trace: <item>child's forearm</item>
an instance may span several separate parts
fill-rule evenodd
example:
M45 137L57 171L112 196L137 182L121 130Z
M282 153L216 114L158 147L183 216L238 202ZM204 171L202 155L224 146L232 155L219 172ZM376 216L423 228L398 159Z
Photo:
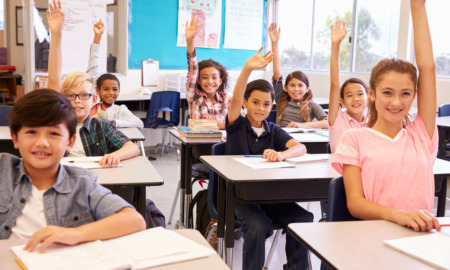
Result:
M303 155L307 152L305 145L295 142L293 139L287 144L291 143L294 145L282 152L284 159L286 159Z
M48 88L61 92L62 84L61 80L62 62L62 51L61 47L62 41L62 32L52 32L51 35L50 49L49 53L48 70Z
M140 151L138 146L132 142L130 141L126 143L121 147L121 148L113 153L116 156L121 160L124 160L140 155Z
M188 39L190 40L186 40L187 49L187 53L191 53L193 52L195 48L194 43L194 39Z
M278 41L276 42L272 42L273 59L273 80L278 80L281 76L281 62L280 58L278 45Z
M244 94L248 80L252 71L251 69L245 66L244 66L236 82L233 94L229 108L228 114L227 118L228 124L232 124L239 116L241 111L243 100Z

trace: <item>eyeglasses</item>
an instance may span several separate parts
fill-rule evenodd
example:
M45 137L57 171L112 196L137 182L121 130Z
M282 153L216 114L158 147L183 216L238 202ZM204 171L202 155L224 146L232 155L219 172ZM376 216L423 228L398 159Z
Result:
M77 96L80 100L87 100L94 94L88 93L82 93L80 94L65 94L65 97L69 100L75 100Z

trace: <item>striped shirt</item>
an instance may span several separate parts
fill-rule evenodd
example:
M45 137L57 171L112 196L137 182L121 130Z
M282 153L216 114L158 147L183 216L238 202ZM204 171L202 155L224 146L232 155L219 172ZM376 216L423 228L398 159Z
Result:
M188 71L186 89L186 97L189 104L189 110L190 118L195 119L212 119L220 121L225 122L231 100L231 96L224 92L220 93L217 91L215 95L215 103L210 100L207 96L202 90L198 89L197 83L199 74L198 65L195 49L193 52L187 54L188 66Z

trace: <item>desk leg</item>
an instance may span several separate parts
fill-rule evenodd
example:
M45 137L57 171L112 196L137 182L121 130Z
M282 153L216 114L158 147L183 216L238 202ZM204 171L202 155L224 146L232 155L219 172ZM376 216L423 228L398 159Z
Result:
M141 147L141 151L143 156L146 157L145 152L144 145L143 141L139 141Z
M226 184L224 179L219 175L218 178L217 209L218 220L217 225L218 223L217 230L217 240L218 238L217 247L217 251L219 255L223 258L224 253L223 250L224 246L225 216L225 200Z
M438 151L438 158L444 159L446 153L445 153L446 135L446 129L447 128L438 126L438 134L439 138Z
M139 186L135 188L135 192L137 193L137 208L136 210L144 216L145 216L146 208L146 186Z
M184 212L185 216L184 220L185 222L185 227L188 228L193 228L192 223L192 218L189 214L190 202L191 204L192 196L192 180L191 182L192 174L192 163L191 159L192 153L192 147L190 146L186 146L185 151L185 161L184 165L185 175L184 174L185 182L185 203L184 201L185 208Z
M225 220L226 218L225 243L226 248L225 253L225 261L231 270L233 265L232 258L232 253L234 245L234 233L235 201L234 202L235 196L235 188L233 183L227 182L226 185L226 210L225 208L226 213Z
M438 196L437 213L437 217L444 217L445 215L446 200L447 190L447 177L443 177L442 180L441 188Z
M185 226L185 219L184 221L185 213L184 214L185 206L185 169L184 171L185 163L185 158L186 146L183 142L181 145L181 153L180 174L180 214L179 221L178 223L179 227L184 228Z

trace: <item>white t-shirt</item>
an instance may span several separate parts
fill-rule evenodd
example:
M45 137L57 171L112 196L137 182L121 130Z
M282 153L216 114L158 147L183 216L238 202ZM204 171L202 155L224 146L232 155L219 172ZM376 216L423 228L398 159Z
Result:
M252 126L253 129L257 135L259 137L263 134L265 130L264 125L260 128L257 128Z
M31 194L26 203L21 213L18 217L14 226L11 231L10 239L18 238L19 239L28 239L37 231L41 230L47 226L47 222L45 216L44 210L43 195L46 190L38 190L33 184Z
M77 124L76 133L76 139L74 144L71 150L68 155L70 157L85 157L86 155L82 142L80 134L80 130L83 125L84 124Z

